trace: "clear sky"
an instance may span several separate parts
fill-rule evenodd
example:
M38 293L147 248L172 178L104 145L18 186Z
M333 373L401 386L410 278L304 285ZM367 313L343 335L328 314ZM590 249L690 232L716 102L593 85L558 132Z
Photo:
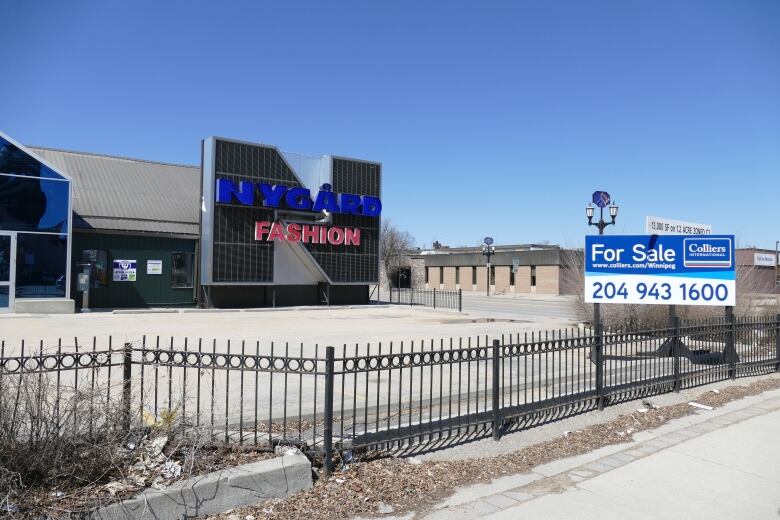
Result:
M618 223L609 233L643 233L646 214L712 224L716 233L737 233L740 246L774 247L780 229L780 0L600 0L483 2L357 1L353 2L169 1L70 1L0 0L0 32L4 48L0 78L0 128L22 143L198 165L200 140L210 134L274 144L284 150L312 155L337 154L383 162L383 215L413 234L419 244L474 245L489 234L500 244L545 241L581 247L588 232L583 211L593 189L608 190L621 207Z

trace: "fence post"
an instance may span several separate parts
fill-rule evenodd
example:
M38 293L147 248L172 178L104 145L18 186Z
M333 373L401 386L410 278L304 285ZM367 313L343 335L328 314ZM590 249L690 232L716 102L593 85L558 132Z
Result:
M334 347L328 346L326 350L325 383L325 399L323 439L324 448L323 475L326 479L332 474L333 468L333 443L332 439L333 427L333 413L334 369Z
M726 306L726 319L728 327L726 338L726 344L723 355L723 362L728 362L729 366L729 376L732 380L736 378L736 362L737 358L736 349L736 326L734 314L734 308L731 306Z
M595 343L596 384L597 407L600 412L604 409L605 400L603 384L604 380L604 372L603 345L604 341L603 326L600 314L600 304L594 303L594 310L595 336L596 345Z
M413 306L414 298L414 290L413 286L410 290L410 306Z
M493 418L492 429L492 437L494 441L500 440L501 417L500 402L500 349L501 351L500 340L493 340L492 351L492 414Z
M681 343L680 320L679 316L673 315L672 318L673 332L672 349L674 373L674 381L673 386L674 392L679 392L681 388L680 356L681 347Z
M434 287L433 292L433 307L435 310L436 306L436 290Z
M459 289L458 292L458 311L461 312L462 312L462 289ZM780 356L777 357L780 359Z
M776 371L780 372L780 314L777 314L775 319L776 349L776 361L777 359Z
M123 347L123 386L122 409L122 427L125 432L130 431L131 421L131 389L132 367L132 343L126 342Z

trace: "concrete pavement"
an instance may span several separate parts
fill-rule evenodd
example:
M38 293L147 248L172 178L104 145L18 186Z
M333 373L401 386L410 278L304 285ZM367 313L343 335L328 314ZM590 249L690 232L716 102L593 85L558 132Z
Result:
M432 520L483 518L498 520L522 518L535 519L643 519L654 520L672 518L701 519L778 519L780 510L780 444L777 439L780 428L780 389L730 403L723 407L675 420L655 430L637 433L631 443L606 447L585 455L557 461L535 468L530 473L500 478L488 483L460 489L424 518Z

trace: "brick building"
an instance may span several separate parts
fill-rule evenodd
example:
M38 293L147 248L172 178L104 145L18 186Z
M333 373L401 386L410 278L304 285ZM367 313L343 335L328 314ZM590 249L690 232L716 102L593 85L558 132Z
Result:
M495 246L495 253L491 258L490 273L480 247L467 247L451 248L436 244L435 248L410 255L411 280L421 280L414 287L486 292L489 278L491 294L576 294L578 274L581 269L581 251L569 250L553 245L528 244Z

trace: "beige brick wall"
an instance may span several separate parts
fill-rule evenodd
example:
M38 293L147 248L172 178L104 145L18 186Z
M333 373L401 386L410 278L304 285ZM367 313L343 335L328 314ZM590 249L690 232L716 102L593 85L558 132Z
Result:
M518 294L522 293L526 293L526 294L531 292L530 279L530 273L531 271L530 266L518 266L518 270L515 276L515 290Z
M429 278L428 281L428 288L434 288L438 289L440 285L441 281L440 273L441 267L428 267Z
M495 271L495 282L494 289L496 293L509 293L510 287L510 276L511 266L496 266Z
M452 290L456 289L456 267L444 267L444 289L448 289Z
M477 266L477 291L485 292L487 289L486 285L487 281L486 276L487 270L486 266Z
M537 287L536 292L539 294L559 294L559 266L536 266L536 281Z

